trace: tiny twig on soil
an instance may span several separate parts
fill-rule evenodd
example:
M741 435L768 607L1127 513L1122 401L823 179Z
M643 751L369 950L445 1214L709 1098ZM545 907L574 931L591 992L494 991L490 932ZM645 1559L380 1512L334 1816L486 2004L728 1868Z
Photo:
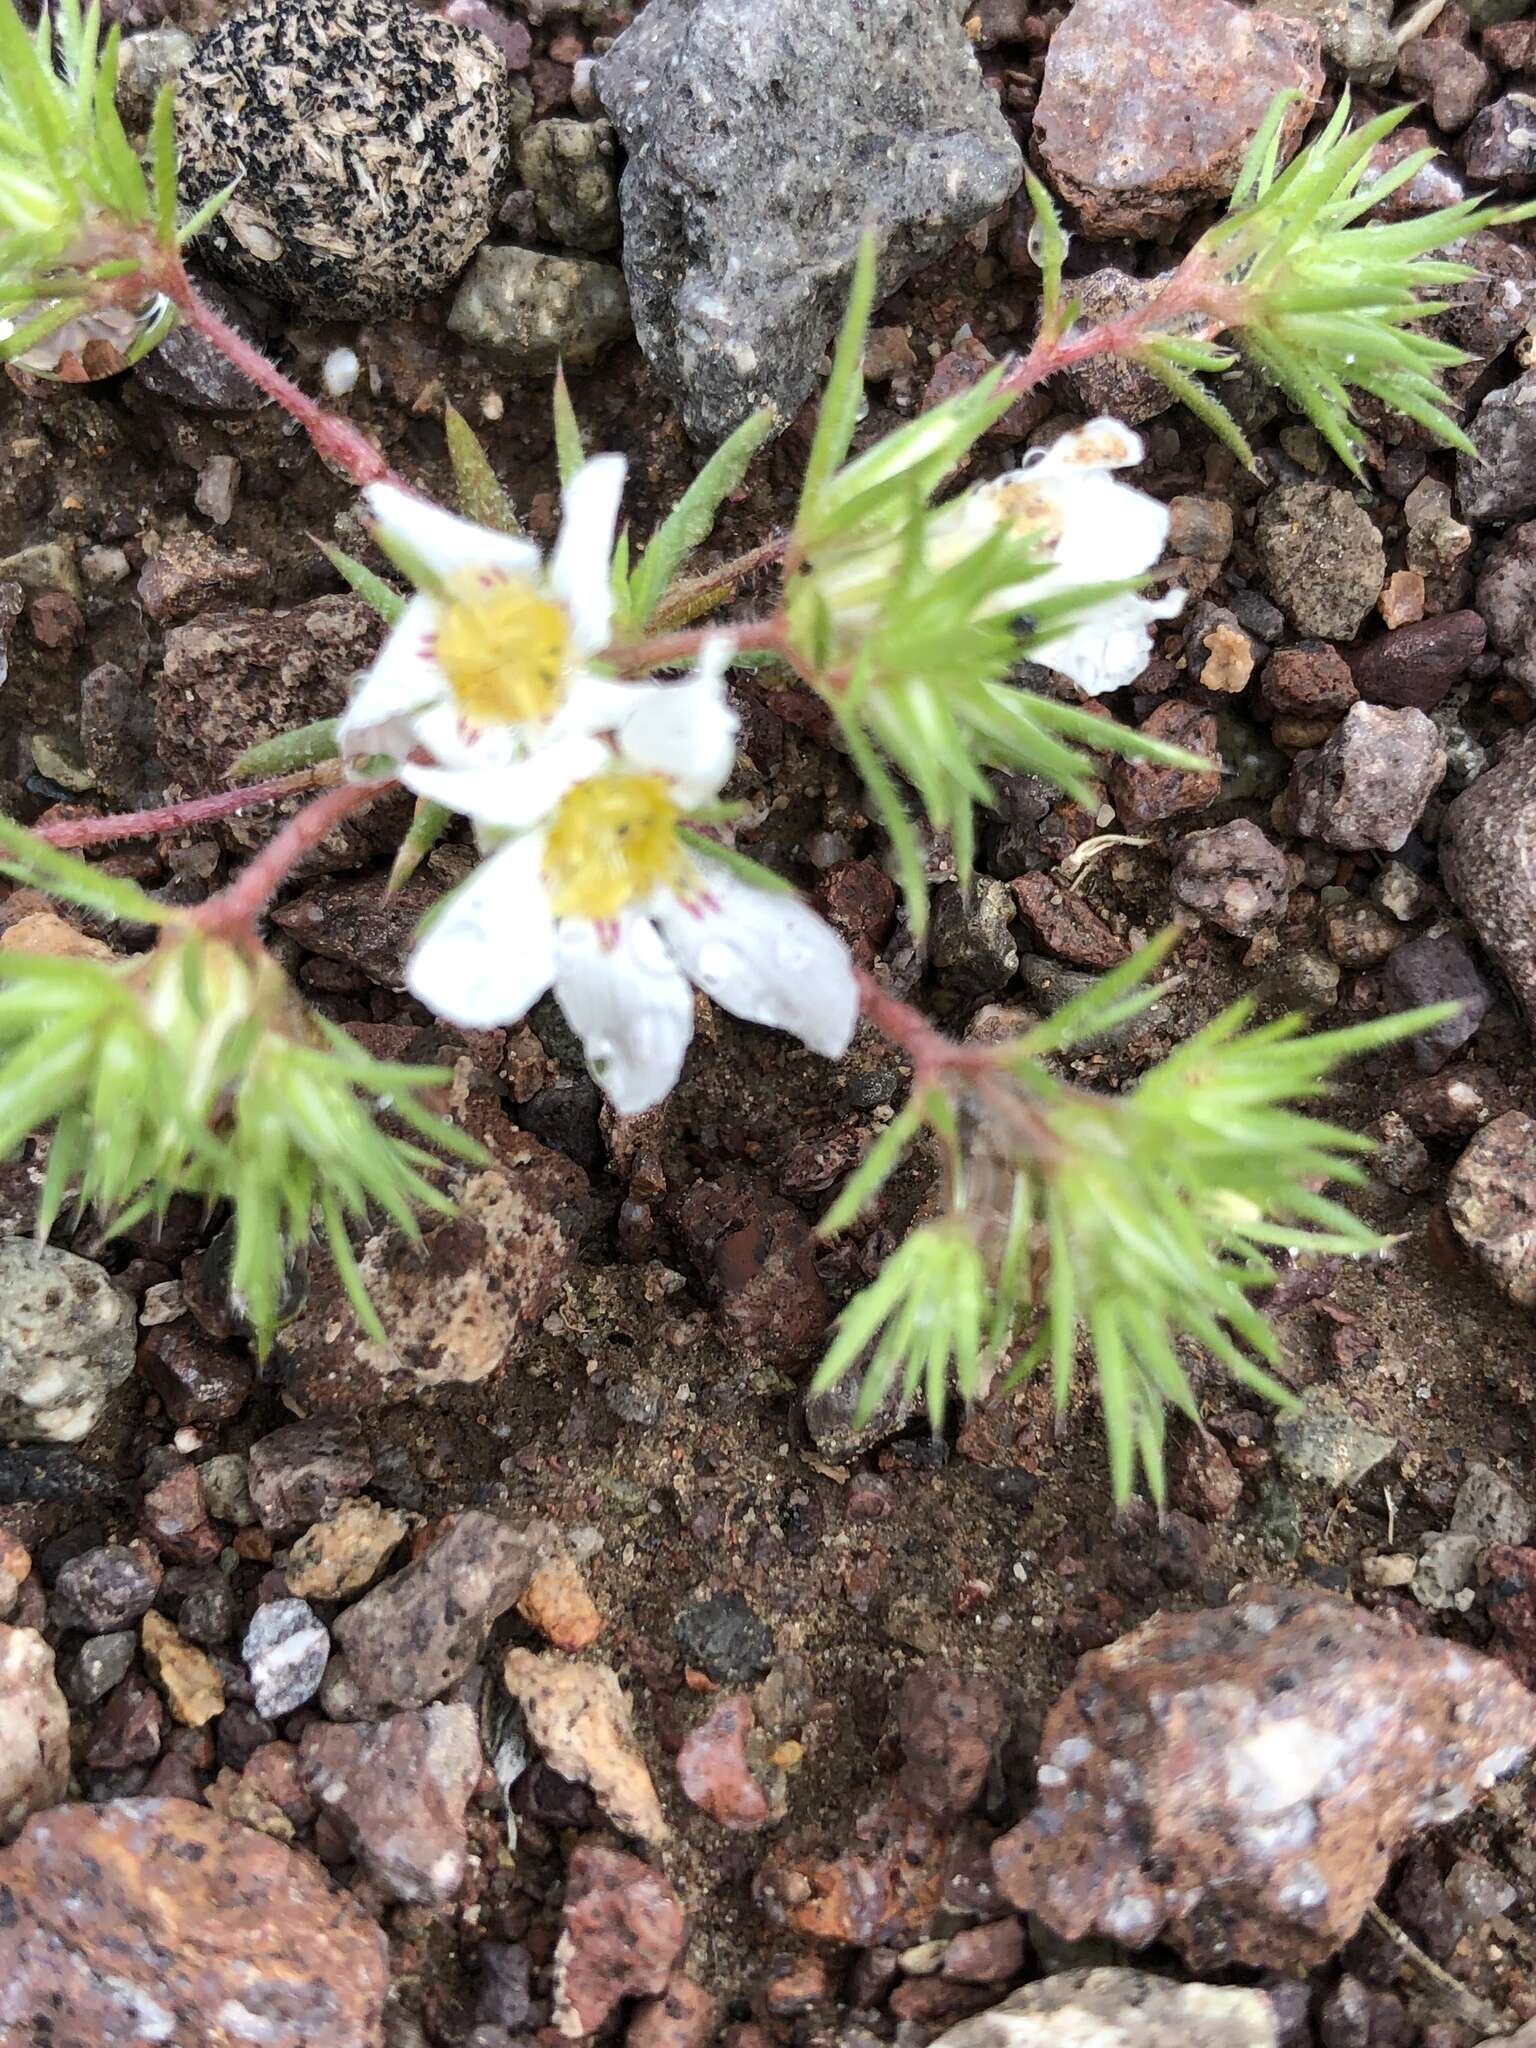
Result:
M355 425L315 402L199 295L178 255L160 259L150 273L150 281L173 302L184 321L209 341L254 384L280 405L304 428L317 452L338 465L359 488L381 481L400 482L382 455Z
M189 914L194 922L204 929L232 937L254 937L255 921L297 862L349 816L395 784L392 776L369 782L340 782L298 812L226 888Z
M1436 1992L1457 2009L1461 2017L1481 2034L1489 2035L1508 2025L1505 2017L1497 2008L1470 1990L1435 1961L1379 1907L1373 1904L1367 1914L1368 1922L1400 1952L1405 1963L1425 1977Z
M247 809L334 783L342 771L339 763L330 762L275 778L135 812L63 821L35 828L37 837L58 848L69 849L97 845L123 839L165 836L193 826L236 816Z

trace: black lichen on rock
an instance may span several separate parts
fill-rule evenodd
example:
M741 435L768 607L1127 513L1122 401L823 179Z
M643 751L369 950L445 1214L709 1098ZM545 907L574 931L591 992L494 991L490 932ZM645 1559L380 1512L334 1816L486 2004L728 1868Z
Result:
M487 233L512 172L514 95L502 56L485 37L394 0L256 0L232 13L205 37L179 80L177 111L185 197L194 206L236 179L237 192L198 245L221 272L278 300L317 314L362 316L400 310L456 277Z

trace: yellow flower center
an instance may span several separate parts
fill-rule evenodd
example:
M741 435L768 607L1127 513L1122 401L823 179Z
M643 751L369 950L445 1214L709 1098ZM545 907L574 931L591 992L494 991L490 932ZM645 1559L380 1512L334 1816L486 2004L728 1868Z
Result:
M546 720L564 699L569 648L569 620L563 607L545 596L528 578L482 569L469 569L451 576L436 628L435 658L465 719L475 724L532 723Z
M561 800L547 835L544 872L555 914L601 921L614 917L631 903L662 887L678 888L686 879L691 865L677 830L682 815L660 777L614 772L578 784Z
M996 492L996 504L1003 523L1017 536L1034 541L1047 553L1055 548L1062 538L1064 527L1059 505L1050 489L1029 481L1017 481L1004 486Z

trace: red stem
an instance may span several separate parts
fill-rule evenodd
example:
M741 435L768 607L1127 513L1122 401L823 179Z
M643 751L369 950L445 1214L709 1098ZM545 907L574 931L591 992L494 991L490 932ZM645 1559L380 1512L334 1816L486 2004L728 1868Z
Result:
M1152 332L1174 330L1178 324L1199 317L1200 326L1186 330L1190 339L1211 340L1231 323L1231 290L1210 274L1198 251L1192 251L1153 298L1070 339L1073 331L1042 333L1030 351L1007 372L999 387L1001 393L1017 396L1026 393L1063 370L1099 355L1134 355L1137 345Z
M233 936L250 935L255 921L295 865L349 815L362 808L394 783L392 777L370 782L343 782L326 791L295 815L227 887L190 914L194 922L206 929Z
M913 1065L913 1090L947 1076L968 1076L990 1071L996 1066L992 1047L963 1045L936 1030L920 1012L885 989L869 972L859 969L858 980L862 1015L879 1031L908 1055Z
M330 776L311 767L246 786L130 813L65 821L36 828L38 837L51 845L67 849L94 845L121 839L165 835L194 825L231 817L252 806L269 803L312 788Z
M157 265L152 281L173 301L185 322L212 343L236 368L286 410L304 428L317 452L340 467L359 488L381 481L399 482L384 458L360 430L350 422L318 405L198 294L178 257Z

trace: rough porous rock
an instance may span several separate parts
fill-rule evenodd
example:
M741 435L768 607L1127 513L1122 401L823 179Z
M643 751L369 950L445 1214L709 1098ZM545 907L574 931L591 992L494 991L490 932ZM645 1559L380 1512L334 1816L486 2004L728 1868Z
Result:
M563 362L574 367L590 367L609 346L630 336L633 323L624 277L612 264L506 246L484 247L478 252L456 296L447 321L450 329L518 376L542 376Z
M897 1703L895 1720L904 1758L899 1779L900 1789L915 1808L939 1821L956 1821L975 1805L984 1789L995 1748L1008 1723L998 1686L986 1676L928 1665L905 1678Z
M409 1566L390 1577L337 1617L331 1633L345 1657L349 1686L364 1710L422 1706L440 1697L472 1667L491 1624L514 1604L557 1537L551 1524L535 1521L517 1528L481 1510L466 1510L455 1518L444 1535Z
M303 1731L300 1766L312 1794L371 1878L394 1900L442 1906L455 1896L463 1879L467 1858L466 1807L481 1772L481 1746L475 1715L467 1705L451 1703L403 1713L374 1725L346 1726L318 1723Z
M697 1180L677 1206L677 1222L682 1244L714 1302L716 1314L730 1342L752 1359L780 1367L804 1366L820 1353L832 1310L817 1270L815 1237L802 1212L758 1177L730 1169L713 1180Z
M521 1138L507 1161L452 1177L456 1212L413 1240L392 1226L367 1239L357 1256L365 1287L388 1335L383 1344L368 1334L333 1263L312 1270L310 1298L304 1310L281 1334L276 1348L286 1405L304 1415L315 1411L365 1413L441 1386L477 1383L500 1371L556 1302L576 1252L575 1201L587 1184L580 1167L530 1138Z
M17 2045L47 2042L50 2048L237 2048L382 2048L382 2009L388 1981L386 1941L378 1925L307 1856L185 1800L148 1798L63 1807L33 1819L0 1862L0 2035Z
M342 1500L332 1515L313 1524L291 1548L284 1574L291 1592L302 1599L344 1599L365 1589L408 1530L404 1516L362 1496Z
M1133 833L1168 817L1205 808L1221 793L1221 775L1218 728L1215 716L1189 700L1173 697L1158 704L1138 729L1144 734L1206 757L1212 765L1207 770L1191 769L1117 755L1109 770L1109 789L1122 826Z
M602 1631L602 1617L592 1599L575 1558L564 1551L537 1570L517 1603L518 1613L559 1650L574 1653L589 1647Z
M54 1654L35 1629L0 1624L0 1842L11 1841L28 1816L62 1801L67 1795L69 1772L69 1712L55 1675ZM0 2013L3 2009L4 1991L0 1985Z
M1466 428L1476 451L1457 455L1457 493L1460 511L1467 520L1500 522L1536 510L1536 371L1527 371L1512 382L1489 393Z
M1131 426L1140 425L1170 409L1176 400L1166 385L1143 366L1126 359L1107 354L1089 359L1066 372L1063 379L1084 416L1094 418L1108 414ZM1074 280L1073 291L1079 303L1079 317L1089 327L1143 305L1155 294L1161 279L1142 279L1111 264ZM1187 552L1177 547L1170 533L1170 550L1175 553Z
M1077 209L1082 232L1093 239L1152 233L1205 203L1225 199L1235 185L1244 155L1275 93L1288 90L1300 95L1286 116L1281 145L1288 155L1306 126L1307 110L1323 85L1317 27L1221 0L1079 0L1050 41L1033 130L1053 188Z
M1236 936L1248 936L1283 909L1289 894L1289 862L1279 848L1251 820L1237 819L1221 826L1190 834L1179 841L1172 871L1173 892L1181 904Z
M65 1561L56 1576L52 1619L61 1627L83 1628L93 1633L111 1633L140 1618L154 1603L164 1578L164 1567L147 1545L138 1540L130 1544L97 1546Z
M1513 1109L1484 1126L1455 1164L1446 1191L1447 1210L1456 1233L1500 1291L1521 1308L1536 1307L1536 1120Z
M279 1535L322 1518L365 1487L373 1476L374 1460L362 1427L353 1420L300 1422L283 1426L257 1441L251 1448L246 1475L250 1498L264 1529Z
M534 123L522 136L518 146L518 173L533 197L542 234L546 240L568 248L597 251L616 247L620 238L615 141L612 128L607 122L554 119Z
M1322 747L1298 757L1291 786L1297 832L1343 851L1396 851L1402 847L1445 774L1447 755L1439 734L1426 713L1415 709L1356 703Z
M715 2037L717 2013L715 2001L703 1987L681 1970L674 1969L660 1997L638 2003L625 2033L625 2048L706 2048Z
M1441 877L1450 895L1472 924L1480 943L1517 995L1529 1021L1536 1020L1536 726L1517 736L1502 758L1452 802L1446 813L1440 840Z
M362 316L403 309L453 279L488 232L512 170L514 96L503 59L488 39L397 0L249 0L204 38L178 80L177 107L183 198L196 205L234 180L238 189L198 245L221 271L271 297L326 316Z
M1536 695L1536 521L1528 521L1511 529L1489 554L1476 585L1475 608L1484 620L1491 645L1503 656L1505 674Z
M564 1778L588 1786L613 1825L647 1844L660 1845L669 1835L649 1770L637 1746L630 1702L609 1666L516 1648L507 1654L503 1669L505 1688L523 1710L531 1740L547 1764Z
M98 1422L113 1391L134 1372L134 1307L100 1267L72 1253L26 1238L0 1238L0 1438L13 1443L79 1443Z
M843 311L860 232L874 231L882 298L1009 199L1022 177L1022 155L953 10L928 0L887 0L879 8L827 7L817 0L654 0L595 68L595 85L628 154L621 185L625 265L638 338L696 439L712 446L757 408L768 405L787 424L810 394L820 359Z
M1385 578L1385 550L1381 535L1363 507L1348 493L1330 485L1311 483L1283 486L1270 492L1262 504L1255 530L1255 545L1265 589L1298 633L1328 640L1352 640L1374 605Z
M1165 1940L1198 1969L1236 1964L1292 1970L1319 1964L1354 1934L1398 1850L1416 1832L1452 1819L1536 1745L1536 1701L1502 1665L1449 1642L1404 1632L1394 1621L1317 1592L1257 1586L1232 1605L1195 1614L1162 1614L1109 1647L1082 1658L1072 1684L1049 1713L1039 1749L1037 1809L996 1845L994 1863L1003 1894L1069 1940L1097 1932L1132 1948Z
M1023 918L1043 950L1077 967L1104 972L1129 957L1130 948L1081 897L1042 871L1018 876L1009 886Z
M940 2035L932 2048L1212 2048L1277 2048L1279 2035L1274 2006L1262 1990L1175 1982L1132 1969L1093 1968L1065 1971L1019 1989L997 2005L964 2021Z
M635 1857L597 1843L583 1842L573 1852L567 1870L562 1929L555 1955L553 2022L559 2032L574 2040L595 2033L625 1996L660 1996L682 1946L686 1927L683 1910L666 1878Z

